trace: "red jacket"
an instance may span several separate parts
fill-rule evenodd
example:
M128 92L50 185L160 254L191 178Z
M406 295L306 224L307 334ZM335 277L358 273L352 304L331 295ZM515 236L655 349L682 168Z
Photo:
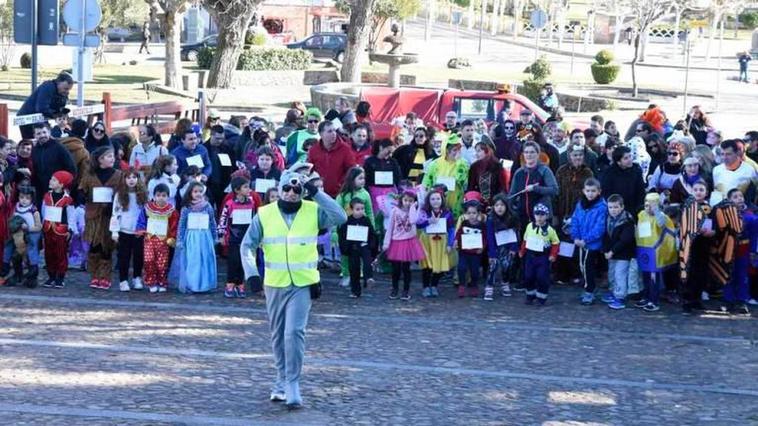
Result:
M349 145L341 141L337 140L330 150L326 149L321 141L313 146L308 153L308 162L313 163L313 170L319 173L324 183L324 191L334 198L337 196L349 169L356 165L354 153Z

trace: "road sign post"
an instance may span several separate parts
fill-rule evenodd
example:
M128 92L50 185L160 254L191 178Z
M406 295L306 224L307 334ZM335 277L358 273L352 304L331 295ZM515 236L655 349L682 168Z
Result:
M540 33L542 29L546 26L548 18L546 13L540 9L535 9L530 16L530 22L532 26L536 32L535 39L535 62L539 56L539 43Z
M102 12L99 5L96 0L69 0L65 5L63 11L63 17L70 31L73 33L64 34L64 44L77 47L77 51L76 72L78 84L77 91L77 105L81 107L84 101L84 85L87 80L84 67L87 47L97 47L99 43L99 37L91 33L99 24L102 17ZM87 66L91 66L91 61L89 61Z

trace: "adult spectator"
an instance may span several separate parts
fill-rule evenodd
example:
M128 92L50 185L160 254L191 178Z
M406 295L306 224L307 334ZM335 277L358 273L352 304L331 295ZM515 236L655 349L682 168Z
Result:
M480 141L475 145L476 155L476 161L471 166L468 173L468 186L467 191L478 191L482 197L485 207L492 206L494 196L500 193L507 191L507 186L509 179L509 174L505 172L500 162L494 155L494 147L490 141Z
M86 136L88 129L88 125L86 121L82 119L74 119L71 125L71 128L69 132L69 136L81 139L83 143Z
M16 168L7 160L13 152L13 147L11 141L0 135L0 173L2 176L3 182L8 184L4 186L4 192L6 195L16 171Z
M372 205L378 212L379 208L378 197L397 191L402 177L400 166L396 159L391 156L393 148L393 142L389 139L381 139L373 142L372 151L372 155L365 160L364 167L367 188L372 200Z
M613 194L620 194L624 200L624 208L635 218L644 206L645 188L642 169L639 165L633 162L631 149L626 146L617 146L613 152L613 163L603 175L601 182L603 196L606 198Z
M354 123L357 121L355 114L351 108L349 100L345 97L341 97L337 99L335 104L338 114L337 118L342 122L343 126Z
M371 141L369 139L368 130L364 125L356 124L353 128L350 134L350 143L355 159L356 164L363 166L366 159L372 155Z
M306 178L289 171L283 175L279 185L279 200L259 209L248 229L240 248L240 253L247 280L251 282L251 287L260 287L261 281L256 263L256 251L261 247L265 260L263 285L270 328L276 377L269 399L274 402L284 401L289 409L297 409L303 406L299 383L305 349L305 330L312 301L320 295L320 275L317 267L318 261L317 239L320 231L341 225L348 219L343 208L311 182L300 184ZM303 201L306 190L314 201Z
M24 102L16 114L19 116L40 113L47 119L54 119L61 115L65 115L70 111L66 107L68 100L69 93L74 84L72 76L66 72L61 72L55 79L46 81L39 85ZM23 139L30 139L34 138L34 125L24 125L19 127Z
M497 158L515 163L519 162L519 155L521 151L521 145L516 136L516 124L513 120L507 119L502 124L495 127L492 132L492 136L495 147L495 154Z
M117 151L117 147L111 143L109 137L106 132L105 126L103 122L97 121L89 130L85 138L85 146L90 154L96 149L103 146L111 146L114 150L114 156Z
M157 158L164 155L168 155L169 152L167 148L163 146L161 138L153 125L149 124L140 126L138 132L139 137L138 142L131 151L129 158L129 165L140 170L145 174L149 173L150 169Z
M202 172L204 182L212 174L212 164L209 157L207 149L203 145L199 143L197 134L192 129L186 130L181 144L170 153L175 156L178 165L177 174L181 176L184 171L190 165L196 165Z
M600 147L605 147L608 140L614 141L614 143L618 143L621 138L615 122L610 120L606 121L603 127L603 131L596 140L596 144Z
M748 74L748 69L749 63L752 59L752 56L746 51L744 51L738 55L738 61L740 69L739 80L741 82L749 83Z
M548 121L543 128L546 140L559 152L559 164L561 165L567 163L567 156L565 155L569 144L569 140L564 130L560 127L558 122L553 120L554 121Z
M304 129L293 132L287 139L286 146L287 164L291 165L295 163L304 161L307 157L307 153L303 148L303 144L306 140L318 137L318 130L322 117L321 111L317 108L313 107L307 110L305 114L306 126Z
M602 152L596 142L599 134L594 130L590 128L586 128L583 132L585 140L585 146L598 156Z
M210 137L211 128L216 125L221 125L221 118L220 113L214 109L210 109L204 125L202 129L200 134L201 140L208 140Z
M741 156L740 147L741 141L735 139L731 139L720 143L722 163L717 166L713 169L713 184L714 188L711 200L712 204L716 203L727 198L727 193L732 189L737 188L745 195L745 199L748 200L754 199L749 195L754 194L754 188L757 176L756 170L742 160Z
M559 224L566 218L570 218L573 212L577 202L582 197L582 192L586 179L594 177L593 170L585 163L585 147L577 143L572 143L568 149L568 162L560 167L556 174L556 179L560 192L558 196L555 212Z
M539 106L544 110L550 113L559 107L559 101L557 96L554 92L552 83L549 82L544 84L540 94L539 101Z
M700 160L693 155L689 155L683 162L683 169L673 184L669 197L669 202L681 204L694 194L692 186L697 181L702 180L708 183L710 179L701 170ZM709 188L712 185L708 184Z
M685 121L689 123L689 133L695 140L697 144L706 144L706 140L708 129L713 127L709 119L698 104L691 108L691 109Z
M420 127L414 130L412 141L408 144L399 146L394 152L393 156L397 161L400 167L402 179L408 179L412 184L416 185L422 183L424 172L424 164L438 157L438 154L434 151L429 129Z
M257 155L261 148L267 148L272 152L273 167L281 171L285 170L285 158L280 148L270 136L269 132L263 129L259 129L254 132L253 136L254 142L248 145L248 148L243 158L238 160L243 161L246 166L250 169L257 167ZM253 147L258 147L254 152Z
M279 144L285 144L288 137L294 132L301 128L300 115L300 111L293 109L289 109L286 114L285 120L281 127L277 128L275 131L274 137L275 141Z
M34 124L34 136L35 142L32 152L32 184L36 192L36 198L35 203L39 209L41 205L42 198L49 188L49 180L56 171L64 170L76 176L77 172L73 159L65 147L56 140L50 137L50 128L47 122Z
M149 47L149 43L151 35L149 22L145 21L143 24L141 34L141 43L138 54L142 54L143 48L149 56L150 54Z
M605 122L604 118L600 115L593 115L590 119L590 129L594 130L598 135L602 134L604 131L604 126Z
M554 175L550 168L540 162L540 156L541 150L539 145L532 141L524 143L522 151L524 160L523 166L518 169L512 177L509 195L513 209L519 217L521 224L526 225L531 221L533 207L537 204L542 203L552 210L553 200L560 192Z
M233 148L226 141L224 127L218 125L211 128L211 138L202 145L207 151L211 166L211 172L208 176L207 185L211 200L216 206L220 210L225 194L225 190L231 181L231 175L235 168L234 166L236 159Z
M445 115L444 130L453 134L458 133L460 129L460 125L458 122L458 117L456 111L448 111Z
M183 140L185 135L188 130L192 130L193 124L192 120L188 118L182 118L177 121L173 132L169 139L167 148L170 152L182 145Z
M596 165L596 177L602 181L602 177L607 170L614 164L613 159L613 151L617 145L615 141L611 139L606 141L598 158Z
M748 131L745 135L744 139L746 146L746 156L754 161L758 162L758 131Z
M520 112L519 117L519 122L517 122L517 131L521 132L525 130L528 125L535 127L539 127L541 129L542 127L532 112L532 111L526 108L522 108Z
M357 122L362 124L371 121L371 106L369 102L365 101L359 101L356 107L355 111Z
M461 158L463 159L470 165L477 160L476 145L481 138L476 132L475 122L467 119L462 122L460 126L460 133L462 145Z
M671 145L667 148L666 155L666 160L657 166L648 179L647 191L653 191L661 193L665 191L669 191L673 188L674 182L678 179L682 172L684 152L680 145Z
M312 147L308 153L308 162L313 164L313 170L319 174L324 184L324 191L332 197L336 197L344 181L345 176L350 168L356 165L355 159L353 153L348 144L338 140L336 130L332 122L326 121L319 124L318 131L320 138L319 142Z

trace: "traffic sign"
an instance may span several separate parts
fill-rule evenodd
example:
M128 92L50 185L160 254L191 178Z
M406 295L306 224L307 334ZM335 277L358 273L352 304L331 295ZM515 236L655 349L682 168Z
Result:
M544 11L539 9L535 9L530 16L530 23L534 28L539 30L545 27L548 19L547 15Z
M21 44L31 44L32 40L33 22L32 18L33 10L33 0L14 0L14 14L13 18L14 36L15 42Z
M59 41L59 0L38 0L39 9L38 10L38 45L57 45Z
M66 24L70 31L77 32L82 31L82 8L85 12L84 21L84 32L90 32L97 28L102 18L102 12L97 0L70 0L63 6L63 17Z
M63 44L67 46L79 47L81 43L79 33L68 33L63 35ZM97 48L100 43L100 36L97 34L85 34L84 47Z

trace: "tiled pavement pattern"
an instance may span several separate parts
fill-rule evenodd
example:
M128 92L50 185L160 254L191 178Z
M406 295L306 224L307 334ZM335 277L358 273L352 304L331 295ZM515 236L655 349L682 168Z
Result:
M83 272L71 272L66 289L0 288L0 425L294 425L623 425L741 425L758 424L758 317L727 317L712 311L699 317L684 317L671 305L652 315L638 310L611 311L600 303L586 308L578 303L578 287L554 288L547 307L524 306L522 293L490 302L455 298L452 286L444 284L441 299L423 300L416 289L412 302L387 301L387 281L382 279L359 300L349 299L334 275L324 274L325 296L314 305L307 335L307 354L303 381L304 409L290 414L283 406L267 401L273 375L264 305L260 297L229 301L220 293L195 295L104 292L87 289Z

